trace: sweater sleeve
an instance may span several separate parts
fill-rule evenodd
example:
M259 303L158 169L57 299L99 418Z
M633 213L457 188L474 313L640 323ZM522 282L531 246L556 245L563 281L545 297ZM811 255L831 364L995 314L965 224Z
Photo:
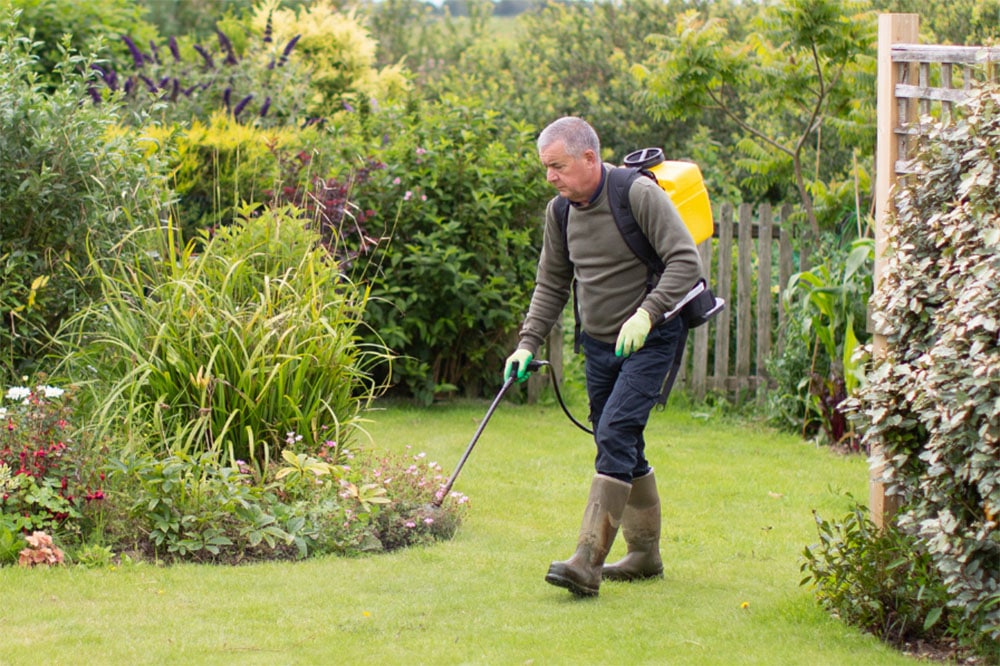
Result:
M554 213L554 197L547 206L542 248L536 274L535 285L529 308L521 329L519 347L537 355L539 349L555 323L562 315L563 310L569 299L573 275L573 267L569 260L561 226Z
M655 322L682 299L702 276L702 267L699 253L692 237L668 195L653 180L641 178L636 180L630 190L629 197L631 209L638 224L660 256L665 267L659 281L642 302L641 307L649 313Z

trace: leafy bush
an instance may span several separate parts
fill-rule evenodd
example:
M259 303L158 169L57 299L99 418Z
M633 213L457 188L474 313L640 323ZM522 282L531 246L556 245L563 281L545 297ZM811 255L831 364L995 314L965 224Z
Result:
M297 40L294 58L300 58L310 69L308 111L310 117L326 118L346 109L373 110L372 101L381 104L404 98L409 86L404 68L397 63L377 70L375 58L376 43L353 11L339 11L331 0L318 0L299 9L277 8L275 2L263 3L257 7L251 21L254 28L262 33L270 29L279 44Z
M440 468L415 455L412 462L398 455L338 451L342 464L333 464L329 447L323 446L314 453L288 450L261 475L242 460L228 466L207 453L194 456L183 453L157 457L147 454L111 459L106 503L121 514L117 525L107 527L99 537L107 546L88 543L77 549L77 560L109 559L114 550L134 553L150 560L234 563L334 554L347 556L387 551L452 537L461 521L468 499L455 492L436 508L430 503L443 485Z
M851 451L859 451L858 439L841 405L846 398L856 390L863 368L859 348L867 339L865 325L868 297L872 288L871 273L874 245L870 239L861 239L852 243L849 252L837 251L813 269L793 275L781 299L786 312L786 343L780 354L770 361L768 371L777 384L777 389L768 393L768 410L771 420L778 425L792 428L806 436L820 436L827 444Z
M482 99L449 97L438 104L426 104L411 115L383 115L379 128L388 142L372 155L387 167L370 174L370 182L354 193L360 210L370 210L386 227L379 235L391 238L374 251L371 264L379 269L366 277L373 289L364 320L387 346L402 357L394 363L392 380L424 402L431 402L436 392L463 389L474 396L480 394L482 385L494 386L501 361L513 345L512 334L527 306L541 232L541 210L551 193L538 165L530 128L487 108Z
M19 14L20 32L38 43L37 58L31 67L40 74L44 86L58 86L61 79L58 69L64 58L63 49L85 54L93 52L102 59L121 62L128 57L128 50L117 39L120 34L133 34L143 42L156 38L156 28L142 19L142 12L133 0L90 0L86 3L75 0L11 0L6 4Z
M121 243L121 255L95 261L94 269L102 290L102 301L74 316L65 338L70 376L90 379L99 432L120 428L140 447L165 454L212 452L218 460L246 460L262 469L285 445L287 432L299 433L310 448L331 440L344 447L357 435L361 411L378 390L365 373L365 367L380 351L359 346L356 339L367 292L345 280L325 250L317 247L318 237L293 212L269 210L219 230L196 256L193 243L181 249L174 229L138 229Z
M417 75L427 79L427 94L479 95L489 99L503 99L503 109L513 117L540 128L564 114L585 117L599 132L606 157L621 160L628 152L649 146L660 146L673 158L692 157L692 145L687 141L694 129L694 118L688 117L666 123L653 120L637 101L642 87L632 78L631 68L656 52L646 36L669 31L683 3L639 0L630 2L546 3L517 17L517 36L506 40L498 39L493 31L486 31L483 38L468 46L460 41L465 34L440 39L441 44L459 44L450 60L440 47L427 61L412 65Z
M1000 131L1000 88L993 84L973 94L958 121L949 125L933 124L914 162L917 174L902 184L896 199L897 213L887 226L888 249L885 270L873 300L875 328L885 334L886 351L876 357L867 382L853 406L866 443L882 452L872 464L884 464L887 487L907 508L898 517L899 526L919 537L948 588L951 606L959 610L984 643L995 646L1000 638L1000 350L1000 322L996 305L1000 297L1000 165L994 140Z
M134 137L110 131L117 119L114 104L98 108L82 103L89 78L76 72L86 62L74 56L62 61L63 84L50 94L35 73L32 46L9 17L0 17L0 124L4 129L0 136L0 242L0 371L12 377L28 374L47 349L48 336L54 333L63 317L87 302L90 292L76 277L85 274L88 261L84 248L88 240L97 252L103 252L125 229L159 212L162 184L156 173L157 156L146 156Z
M919 640L937 643L950 638L961 638L961 624L958 620L959 612L947 606L948 598L947 590L929 555L916 538L891 525L880 530L870 518L868 509L855 503L849 514L837 523L832 523L815 514L820 543L804 550L801 569L806 575L801 584L812 587L819 602L846 622L859 627L898 647Z

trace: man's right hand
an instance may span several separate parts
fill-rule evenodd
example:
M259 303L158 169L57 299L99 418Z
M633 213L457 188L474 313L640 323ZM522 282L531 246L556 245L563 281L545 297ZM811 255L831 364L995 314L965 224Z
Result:
M505 383L509 379L515 371L516 365L516 382L524 382L529 376L528 365L533 359L533 354L525 349L518 349L509 356L506 361L503 378Z

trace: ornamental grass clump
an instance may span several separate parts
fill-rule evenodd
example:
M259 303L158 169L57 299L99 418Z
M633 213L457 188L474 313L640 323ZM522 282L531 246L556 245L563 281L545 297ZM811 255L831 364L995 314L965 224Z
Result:
M958 610L984 650L995 655L1000 641L1000 337L1000 156L996 150L1000 130L1000 87L992 83L971 95L956 123L932 125L914 163L915 173L896 194L897 215L889 221L885 272L873 298L875 326L886 338L885 353L874 359L867 381L853 406L866 443L882 453L872 463L884 466L887 486L905 507L897 517L899 527L918 537L948 589L951 607Z
M298 433L303 449L314 450L328 440L346 448L358 435L364 409L380 390L366 374L366 365L386 355L382 350L357 344L367 291L346 279L294 210L264 210L255 217L243 217L206 239L198 255L193 244L182 247L174 230L166 228L136 230L121 243L119 254L93 263L104 298L74 317L66 336L69 373L89 380L95 428L102 434L112 429L137 452L198 454L205 451L231 466L241 459L261 471L286 448L286 433Z

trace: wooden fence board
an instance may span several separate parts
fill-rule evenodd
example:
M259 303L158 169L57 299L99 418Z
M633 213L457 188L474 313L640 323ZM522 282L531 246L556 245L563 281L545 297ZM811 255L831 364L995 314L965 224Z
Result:
M737 265L736 335L737 339L736 358L736 376L739 382L738 391L750 388L750 374L752 323L751 317L752 305L752 261L740 261ZM739 209L739 227L737 249L738 257L750 257L752 249L752 207L744 202Z
M717 267L718 275L714 290L729 302L725 308L710 325L714 327L715 334L714 357L714 367L712 389L716 391L727 391L725 380L729 374L730 326L733 305L731 301L732 269L731 261L733 237L733 205L724 203L720 210L720 232L717 245Z

